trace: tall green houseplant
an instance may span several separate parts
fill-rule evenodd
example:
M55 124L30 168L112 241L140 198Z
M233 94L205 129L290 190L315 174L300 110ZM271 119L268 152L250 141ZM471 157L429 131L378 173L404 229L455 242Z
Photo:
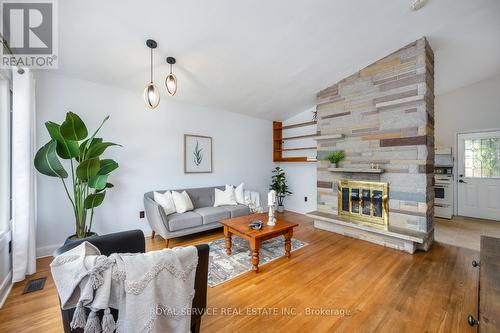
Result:
M289 190L286 179L285 171L280 167L276 167L272 172L273 173L272 180L269 190L274 190L276 193L278 205L278 211L282 212L284 209L283 204L285 197L292 194Z
M101 124L89 138L87 127L79 116L72 112L68 112L63 123L59 124L49 121L45 125L50 136L51 140L38 150L35 156L34 163L36 169L42 174L52 177L59 178L63 185L68 198L71 203L75 216L76 230L74 238L83 238L91 234L92 223L94 210L97 206L101 205L105 197L106 189L114 187L108 180L108 176L119 166L117 162L111 159L101 159L101 156L109 146L121 146L111 142L104 142L102 138L95 137L109 117L105 117ZM70 168L70 176L59 159L67 160ZM90 218L87 219L87 211L90 211ZM66 183L69 176L70 186Z

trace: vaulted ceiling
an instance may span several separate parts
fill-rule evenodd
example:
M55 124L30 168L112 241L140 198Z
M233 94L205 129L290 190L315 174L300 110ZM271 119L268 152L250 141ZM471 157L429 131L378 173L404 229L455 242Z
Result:
M147 0L143 1L105 0L59 0L59 74L121 87L136 92L141 99L143 87L149 79L149 49L144 45L147 38L154 38L159 44L155 54L155 80L162 91L162 98L174 98L186 102L269 119L284 119L314 105L315 93L382 57L423 36L428 38L435 53L435 77L436 95L500 74L500 0L430 0L424 8L415 12L409 10L411 0L354 0L344 1L322 0ZM167 97L164 91L164 81L168 68L165 60L168 55L178 58L174 69L179 81L178 94L174 97Z

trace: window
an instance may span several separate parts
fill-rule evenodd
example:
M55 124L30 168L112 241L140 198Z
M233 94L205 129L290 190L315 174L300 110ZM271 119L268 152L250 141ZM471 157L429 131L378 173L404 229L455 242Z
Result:
M491 137L489 138L483 138L467 139L464 141L465 155L465 176L472 178L500 178L500 137Z

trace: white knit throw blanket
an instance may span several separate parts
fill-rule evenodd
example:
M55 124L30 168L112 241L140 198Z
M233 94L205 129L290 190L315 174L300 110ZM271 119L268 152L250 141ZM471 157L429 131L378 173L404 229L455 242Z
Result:
M63 309L76 308L71 324L72 328L84 328L84 333L111 333L115 331L121 333L156 332L190 332L190 311L194 294L194 281L198 261L197 250L193 246L156 251L138 254L114 254L108 257L101 255L98 249L88 242L84 242L78 246L56 257L51 264L51 270ZM118 322L115 323L109 308L119 309ZM97 310L104 310L102 321L95 315ZM87 319L83 307L88 307L91 311Z

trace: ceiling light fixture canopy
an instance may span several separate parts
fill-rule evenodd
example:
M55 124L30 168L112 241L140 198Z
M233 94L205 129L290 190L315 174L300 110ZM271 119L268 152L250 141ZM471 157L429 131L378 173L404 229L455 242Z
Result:
M146 42L147 47L150 48L150 82L146 86L144 90L144 100L147 107L151 109L155 109L159 105L160 99L160 95L158 87L153 83L153 51L157 46L157 42L149 38Z
M411 3L410 7L412 11L416 11L420 9L426 5L427 1L428 0L413 0L412 5Z
M177 79L175 75L174 73L173 75L172 68L175 63L176 63L176 59L173 57L167 57L166 61L170 66L170 71L165 80L165 84L167 92L170 96L174 96L176 94L177 88Z

